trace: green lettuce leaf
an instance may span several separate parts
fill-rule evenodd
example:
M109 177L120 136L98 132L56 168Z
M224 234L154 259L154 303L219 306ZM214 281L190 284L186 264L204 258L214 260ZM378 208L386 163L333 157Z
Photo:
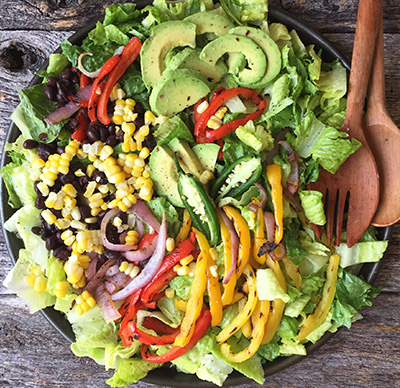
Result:
M184 313L176 308L175 303L175 299L170 299L164 296L158 300L157 305L161 312L166 316L169 321L173 323L171 326L176 327L180 325L183 318Z
M317 191L313 190L300 190L299 193L300 200L306 216L310 222L319 225L323 225L326 223L326 219L322 200L323 194Z
M25 249L21 249L19 252L19 256L16 264L6 277L3 283L5 287L9 288L13 292L17 294L27 305L32 313L36 312L46 307L53 305L56 299L56 298L45 291L39 292L35 291L32 287L29 286L27 279L30 274L33 267L37 265L33 259L29 250Z
M174 116L158 126L153 133L154 137L158 144L162 145L163 144L168 144L172 139L176 138L188 141L189 143L193 143L194 141L193 137L190 131L187 126L179 116Z
M164 212L166 215L166 219L168 223L168 236L175 238L181 227L181 222L177 211L175 207L164 197L156 197L146 203L152 213L156 218L161 223Z
M388 246L388 241L368 241L364 242L359 242L349 248L346 243L341 243L336 251L340 257L340 267L345 268L352 265L370 262L378 262L382 257Z
M242 142L256 150L258 152L265 150L269 151L273 148L274 144L274 140L269 131L265 129L262 125L255 126L253 121L249 120L244 126L239 126L235 131L236 135Z
M169 287L175 290L175 296L179 299L185 300L186 301L188 300L190 296L190 292L193 281L193 276L187 275L183 276L177 276L169 283Z
M304 345L297 341L293 339L289 339L283 338L282 343L279 350L281 354L282 355L286 356L295 355L306 355L307 353Z
M275 359L280 356L280 347L278 343L274 341L272 341L268 343L259 347L256 354L262 358L264 360L272 362Z
M60 53L54 53L49 55L49 64L46 70L39 71L37 74L41 77L42 77L46 80L50 77L57 77L64 71L65 67L67 67L69 63L69 62L66 56Z
M290 300L289 296L283 289L280 285L276 276L273 270L269 268L265 269L257 269L256 274L256 280L257 294L260 300L268 300L270 301L278 299L282 299L286 303Z

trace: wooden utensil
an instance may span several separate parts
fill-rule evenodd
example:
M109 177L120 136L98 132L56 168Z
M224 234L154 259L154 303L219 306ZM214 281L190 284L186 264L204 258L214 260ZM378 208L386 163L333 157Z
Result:
M362 143L362 147L349 157L334 175L325 170L321 169L317 182L311 183L308 188L322 192L327 221L326 228L328 243L332 243L332 237L335 231L337 245L339 246L346 203L348 203L347 218L347 244L350 248L357 242L370 224L377 208L379 197L379 179L376 164L363 132L362 123L362 116L369 76L371 68L373 53L379 24L379 13L382 6L382 0L360 0L358 12L348 92L346 116L342 130L348 133L351 138L355 138ZM323 227L315 227L317 238L321 237Z
M369 84L367 112L365 118L364 125L365 135L376 161L378 169L380 181L380 198L377 210L372 221L373 225L382 227L394 224L400 219L400 202L398 197L400 193L400 133L399 129L391 119L386 109L385 98L384 44L382 9L380 15L380 26L377 37L374 56Z

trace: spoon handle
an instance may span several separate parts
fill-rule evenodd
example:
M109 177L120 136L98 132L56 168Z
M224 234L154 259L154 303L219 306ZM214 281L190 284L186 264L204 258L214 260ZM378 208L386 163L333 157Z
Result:
M385 92L385 80L384 57L384 46L383 23L383 13L381 8L379 21L380 23L377 36L374 55L369 83L368 92L367 118L366 120L369 124L378 115L378 117L382 117L382 113L386 113Z
M359 4L354 43L350 74L346 116L343 128L352 136L364 142L365 139L362 130L362 116L371 68L376 38L379 25L379 17L382 7L382 0L360 0Z

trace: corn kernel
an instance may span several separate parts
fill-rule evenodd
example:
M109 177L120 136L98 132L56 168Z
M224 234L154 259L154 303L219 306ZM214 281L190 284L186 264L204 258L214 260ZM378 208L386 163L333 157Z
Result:
M146 125L150 124L154 125L155 123L156 118L153 112L149 111L146 111L144 116L145 122Z
M212 260L216 261L218 258L218 254L215 248L210 248L209 251L210 257L211 255Z
M209 127L211 129L217 129L222 126L222 121L220 119L213 115L208 121L207 123L207 127Z
M224 107L219 108L215 114L215 115L218 119L222 120L227 111L227 107L224 106Z
M86 286L87 283L86 278L85 276L82 276L80 280L75 284L78 288L82 288Z
M169 252L173 251L175 248L175 240L173 238L169 237L168 239L167 237L166 244L166 250Z
M191 262L188 267L189 268L189 272L188 274L193 277L195 272L196 266L196 262Z
M120 266L119 269L121 272L125 272L127 270L130 263L126 261L123 261Z
M36 158L32 160L31 165L34 168L43 168L45 165L45 161L43 159L39 158Z
M118 115L113 115L112 118L113 123L119 125L120 125L124 122L123 117L124 116Z
M47 284L47 279L43 276L38 276L40 277L36 277L33 289L38 292L42 292L46 290Z
M181 268L181 265L180 264L176 264L173 268L174 272L176 272L180 269L178 268Z
M206 100L204 101L197 106L197 113L200 114L201 114L208 108L209 104Z
M190 270L188 266L181 266L177 271L177 275L180 276L184 276L189 274Z
M191 263L194 259L193 255L190 254L184 258L180 260L180 264L184 266L186 266Z
M46 209L42 211L41 215L44 220L50 225L54 224L57 219L57 218L50 210Z
M205 170L201 175L199 179L202 184L205 185L211 180L215 177L214 176L213 172L209 170Z
M90 298L86 299L86 301L90 307L94 307L96 304L96 300L92 297L88 297Z
M175 290L169 287L166 289L165 290L165 296L169 299L170 299L174 298L175 294Z
M32 273L27 277L28 285L32 288L33 288L35 283L36 277L36 275Z
M59 219L57 219L55 223L56 227L60 230L67 229L70 225L70 220L63 218Z
M144 159L145 159L149 156L150 152L148 148L147 147L143 147L139 154L139 158Z

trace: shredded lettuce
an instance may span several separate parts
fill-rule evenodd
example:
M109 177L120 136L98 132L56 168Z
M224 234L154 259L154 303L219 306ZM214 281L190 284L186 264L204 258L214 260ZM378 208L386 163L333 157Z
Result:
M337 249L337 253L339 254L340 258L340 267L345 268L357 264L365 263L370 262L378 262L382 257L388 246L388 241L368 241L364 242L359 242L349 248L346 243L341 243Z
M324 225L326 222L326 220L323 203L322 202L322 193L314 190L300 190L299 193L300 200L306 216L310 222L319 225Z
M265 269L258 269L256 272L256 285L258 298L261 300L271 300L282 299L286 304L290 299L289 295L286 293L280 285L278 280L273 270L269 268Z

